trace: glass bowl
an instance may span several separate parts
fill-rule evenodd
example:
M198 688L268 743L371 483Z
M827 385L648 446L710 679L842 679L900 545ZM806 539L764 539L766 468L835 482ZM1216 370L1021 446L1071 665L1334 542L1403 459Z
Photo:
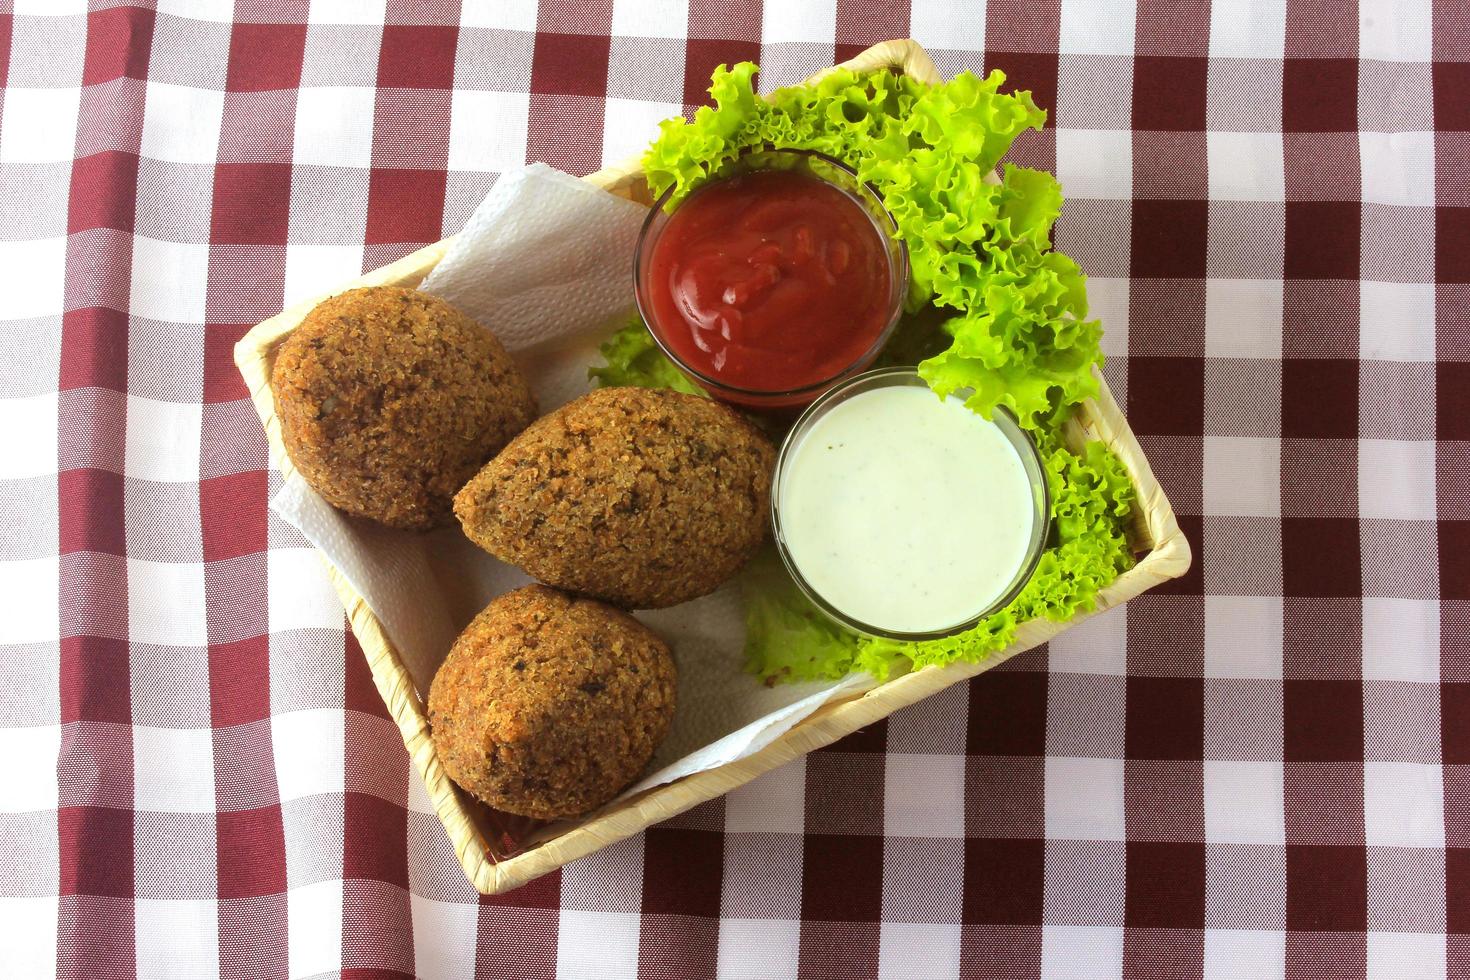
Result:
M918 641L942 638L966 631L1013 601L1031 578L1045 548L1050 526L1050 499L1044 466L1036 445L1007 409L997 408L990 419L1020 457L1035 508L1031 532L1023 560L1006 589L995 600L958 623L939 629L920 631L892 630L863 621L841 610L819 593L803 574L789 548L782 521L783 488L787 470L797 448L816 422L838 405L858 395L881 388L903 386L928 388L927 384L912 367L892 367L870 371L851 378L827 391L803 411L783 441L776 463L771 496L771 515L775 542L783 564L801 591L817 608L842 627L859 634L898 641Z
M795 170L831 185L859 205L868 216L884 244L888 262L890 290L882 328L860 357L833 374L794 389L774 390L743 388L717 379L687 363L667 340L667 331L674 329L688 330L686 322L667 324L659 322L649 291L648 273L654 249L672 214L668 207L674 191L672 187L655 202L640 230L634 257L634 288L638 310L661 350L685 375L721 401L759 409L793 409L807 404L827 389L871 365L897 327L909 286L909 265L906 247L898 236L896 223L874 190L844 163L813 150L762 149L747 152L733 161L676 205L673 212L713 183L745 173L769 170Z

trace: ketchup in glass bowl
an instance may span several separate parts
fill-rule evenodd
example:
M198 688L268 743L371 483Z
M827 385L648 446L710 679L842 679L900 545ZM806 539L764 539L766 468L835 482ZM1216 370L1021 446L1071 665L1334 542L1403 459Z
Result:
M747 154L670 209L671 190L656 203L641 231L635 262L635 289L639 310L661 348L682 371L719 399L752 407L783 408L804 405L840 381L866 368L876 357L899 320L908 283L907 255L892 220L875 194L846 165L813 151L765 150Z

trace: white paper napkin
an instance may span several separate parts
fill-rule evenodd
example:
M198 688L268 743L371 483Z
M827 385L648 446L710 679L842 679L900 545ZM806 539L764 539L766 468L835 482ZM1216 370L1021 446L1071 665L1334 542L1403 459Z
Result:
M443 260L423 284L492 329L523 367L544 413L589 390L587 368L597 362L599 341L632 309L631 270L633 247L645 209L539 163L502 176ZM364 597L399 650L422 698L457 632L495 596L529 582L528 576L480 551L454 526L425 534L389 529L339 513L293 474L270 505L330 559ZM637 616L670 643L679 669L678 703L670 733L632 793L754 754L830 699L872 686L866 675L832 683L766 686L743 670L743 607L734 582L711 595L665 610L639 612Z

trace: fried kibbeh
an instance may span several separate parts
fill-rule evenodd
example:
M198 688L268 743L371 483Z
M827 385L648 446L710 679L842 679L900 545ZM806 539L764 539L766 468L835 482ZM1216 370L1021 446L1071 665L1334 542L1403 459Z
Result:
M769 528L769 497L775 449L753 424L725 406L707 399L663 389L607 388L592 392L537 420L476 475L455 497L455 510L468 536L483 549L548 584L630 608L661 608L706 595L731 577L756 551Z
M579 815L608 801L639 775L668 731L675 704L676 669L668 647L655 633L627 614L595 600L575 598L545 586L531 585L497 597L460 635L431 684L428 703L432 738L444 769L455 782L478 799L505 812L546 820Z
M315 307L279 348L270 378L288 456L309 484L336 508L394 527L423 530L453 522L452 495L537 414L526 379L492 333L441 299L409 288L383 286L350 290Z

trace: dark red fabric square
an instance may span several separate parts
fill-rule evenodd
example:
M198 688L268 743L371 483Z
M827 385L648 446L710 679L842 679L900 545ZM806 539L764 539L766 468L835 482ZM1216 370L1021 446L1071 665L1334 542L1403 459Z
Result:
M531 76L531 92L535 94L556 94L601 98L606 95L610 47L610 38L604 35L537 33Z
M1360 762L1363 757L1363 694L1361 680L1295 679L1288 678L1283 681L1283 758L1289 762Z
M61 895L88 895L132 899L134 895L134 814L133 810L110 806L63 806L57 813L58 846L60 861L58 886Z
M1169 759L1178 760L1201 759L1203 749L1203 682L1195 677L1128 676L1127 680L1126 743L1128 757L1135 759Z
M1440 685L1440 703L1443 761L1445 765L1470 765L1470 683L1460 682L1448 682Z
M404 807L371 794L348 792L344 794L344 834L347 841L373 842L369 847L348 847L344 855L343 877L347 879L369 879L397 885L405 890L409 887L407 865L407 811Z
M1357 439L1359 423L1359 366L1356 360L1328 358L1287 358L1282 363L1282 412L1281 427L1283 437L1312 439L1331 438Z
M216 244L271 245L283 246L287 243L290 213L292 166L286 163L225 163L216 166L211 221L211 243Z
M1312 598L1332 597L1353 598L1361 596L1361 546L1358 521L1350 518L1322 518L1284 517L1282 521L1283 588L1287 597Z
M1209 222L1208 202L1203 200L1134 200L1132 206L1131 271L1133 277L1183 279L1205 276Z
M308 25L301 23L248 23L238 22L233 25L230 46L230 60L227 73L227 90L235 92L265 91L296 88L300 84L302 61Z
M1046 726L1047 673L1039 671L1002 671L988 673L971 681L968 686L967 751L973 755L1004 756L1039 756L1045 754Z
M1005 91L1031 91L1034 104L1047 112L1048 122L1054 125L1058 85L1058 57L1056 53L1017 51L986 50L984 70L988 72L995 69L1003 70L1007 80L1003 87Z
M816 751L885 753L887 745L887 734L888 720L884 718L862 728Z
M1125 925L1129 927L1199 929L1204 927L1206 875L1206 844L1198 842L1130 841L1126 846L1127 859Z
M1286 60L1283 65L1282 132L1357 132L1358 70L1357 60L1349 58L1300 58Z
M1203 425L1204 397L1204 362L1201 358L1134 356L1129 359L1129 374L1127 415L1131 426L1139 435L1160 436L1185 436L1198 439Z
M1043 875L1045 842L1041 839L967 838L965 842L964 897L963 922L967 924L1041 924L1043 910Z
M9 12L0 13L0 78L7 77L8 73L12 49L13 27L14 14Z
M395 243L426 243L437 241L442 235L442 217L446 183L445 171L431 170L374 168L370 178L366 241L368 245Z
M219 899L256 897L284 892L286 885L285 845L281 810L278 803L260 808L217 812L216 817L216 832L218 844ZM374 850L385 842L369 837L357 837L349 826L346 839L374 841L371 847L346 847L346 858L365 850Z
M1470 283L1470 207L1436 207L1435 212L1436 240L1435 245L1435 268L1436 280L1441 283ZM1463 100L1470 101L1470 90L1466 90Z
M454 89L454 53L459 41L459 27L422 24L389 24L383 28L383 44L378 53L378 88L427 88Z
M648 830L645 837L642 909L644 913L660 913L718 918L720 913L724 856L723 835L708 831L655 827Z
M1440 361L1435 365L1436 381L1435 393L1436 403L1436 435L1439 440L1470 440L1470 362L1456 361Z
M248 470L240 473L206 479L200 482L199 488L204 561L216 561L264 551L268 546L267 523L267 507L269 495L268 470Z
M1445 852L1446 866L1446 926L1449 933L1463 935L1470 934L1470 848L1458 847L1447 847Z
M1442 132L1470 132L1470 98L1466 98L1470 90L1470 62L1445 60L1436 60L1432 65L1432 83L1435 130Z
M214 644L209 647L208 654L211 709L211 724L217 728L236 726L255 722L269 717L271 713L269 651L269 635L260 635L230 643ZM293 752L294 746L276 744L272 747L278 755Z
M60 721L64 724L82 721L131 725L132 719L129 645L125 640L95 636L70 636L60 639Z
M93 85L121 78L144 79L147 75L156 15L153 10L132 6L90 11L87 16L86 45L82 79L83 85Z
M60 512L60 552L67 555L76 552L94 552L126 557L126 527L123 476L109 470L88 468L62 471L58 474L58 492Z
M818 834L805 835L802 883L802 919L841 922L877 922L881 919L882 896L882 860L883 840L882 836Z
M733 66L742 61L760 61L760 44L751 41L717 38L690 38L686 41L685 52L683 98L685 104L693 106L713 104L708 92L714 69L720 65Z
M1440 570L1440 598L1447 600L1470 600L1470 520L1445 520L1438 523L1438 551Z
M1284 278L1289 279L1356 280L1360 276L1361 206L1357 201L1288 201L1285 206L1285 239Z
M63 316L61 360L59 375L59 390L64 392L84 388L102 388L121 393L127 392L128 332L128 317L125 311L99 307L68 310Z
M135 219L138 157L134 154L117 151L105 151L73 161L68 210L68 234L98 228L110 228L133 233Z
M233 356L234 346L254 324L239 324L205 323L204 346L202 400L207 405L249 398L250 394L239 371L234 364Z
M712 917L694 918L686 916L650 914L645 906L640 921L637 977L660 978L667 980L688 977L716 976L718 971L720 926L718 911Z
M388 717L382 698L378 691L367 663L365 654L353 633L348 629L345 634L345 678L344 700L346 709L362 712L384 718Z
M1287 882L1287 930L1360 932L1366 928L1366 852L1363 847L1331 845L1286 845Z
M1132 123L1135 130L1204 131L1206 122L1207 80L1208 59L1195 57L1137 56L1133 61L1134 78Z
M870 46L894 38L905 38L911 36L909 3L838 3L836 7L835 28L835 62L839 63L850 59Z

